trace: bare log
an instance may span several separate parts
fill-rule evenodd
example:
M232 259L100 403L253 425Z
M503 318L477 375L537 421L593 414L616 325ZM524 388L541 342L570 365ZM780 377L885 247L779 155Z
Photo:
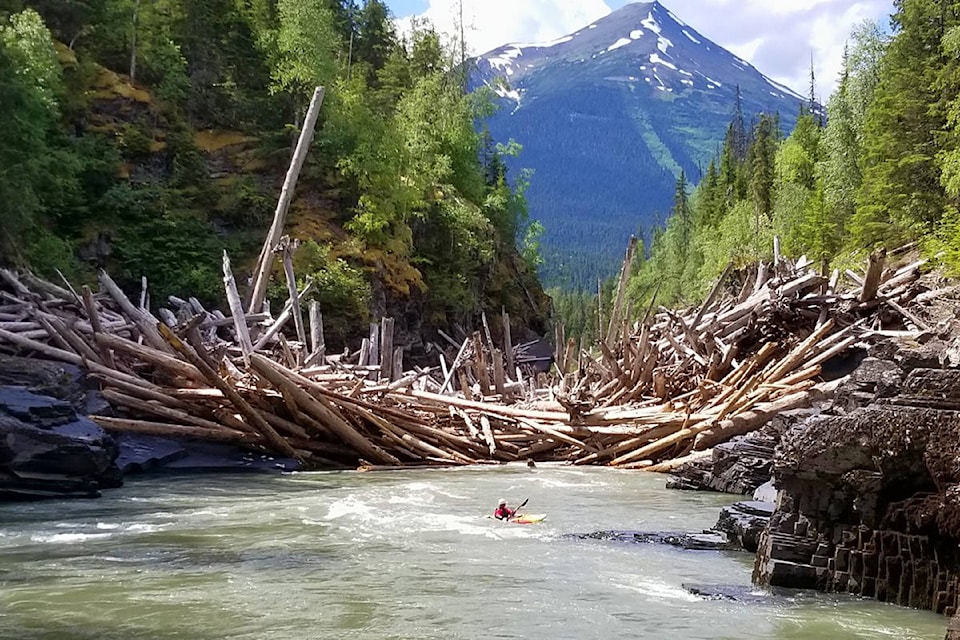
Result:
M100 285L110 296L137 327L148 344L155 349L165 352L170 353L170 348L158 332L156 327L157 319L150 316L148 312L134 306L120 288L105 271L101 270L99 277Z
M886 255L886 251L881 249L872 252L868 258L868 262L866 274L863 280L861 292L858 299L862 303L869 302L875 298L881 282Z
M242 445L252 445L258 443L259 438L229 430L215 430L192 426L110 417L98 415L93 415L89 417L100 426L108 431L129 432L179 438L192 438L207 441L216 441Z
M394 376L393 365L394 347L393 343L394 335L394 318L382 318L380 326L381 330L381 336L380 345L382 356L380 367L380 377L389 381L395 380Z
M219 389L275 450L289 457L298 458L298 454L288 442L282 438L236 390L213 370L197 353L196 348L202 349L201 344L194 347L184 343L168 328L163 325L159 325L159 330L177 352L184 356L201 374L210 384Z
M229 258L225 249L222 258L223 282L238 342L239 342L245 363L249 363L249 356L254 352L239 293L237 289Z
M316 87L313 94L281 191L271 226L263 246L255 269L250 301L248 309L251 314L260 311L266 296L267 285L273 260L273 252L282 235L288 210L303 163L306 157L313 137L315 125L319 114L325 91L323 87Z

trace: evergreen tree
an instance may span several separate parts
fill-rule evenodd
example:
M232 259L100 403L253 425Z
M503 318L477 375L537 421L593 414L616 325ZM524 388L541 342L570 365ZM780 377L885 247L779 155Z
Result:
M856 194L862 180L860 165L861 148L859 135L850 93L851 75L849 55L845 52L844 63L838 88L829 101L827 109L828 119L822 137L823 155L818 171L821 177L824 205L828 219L835 225L835 232L839 243L846 239L849 224L854 214Z
M766 114L762 114L753 130L752 141L747 153L747 165L749 172L749 196L754 209L754 229L758 243L761 236L761 227L770 221L773 209L775 166L775 158L779 137L775 118ZM759 244L754 249L759 253Z
M933 229L944 211L945 196L936 159L937 141L934 134L946 127L945 105L936 88L936 77L948 63L939 41L955 20L951 12L943 11L943 2L931 0L896 0L893 21L896 33L885 57L875 95L867 113L864 140L863 180L852 225L855 242L861 246L901 241Z
M724 213L725 205L724 191L717 165L717 158L711 158L707 171L703 178L697 186L692 205L695 223L697 229L715 226Z
M379 0L367 0L357 16L356 33L353 45L353 64L364 64L367 69L368 84L375 86L377 82L377 73L386 65L398 43L389 12L384 3Z

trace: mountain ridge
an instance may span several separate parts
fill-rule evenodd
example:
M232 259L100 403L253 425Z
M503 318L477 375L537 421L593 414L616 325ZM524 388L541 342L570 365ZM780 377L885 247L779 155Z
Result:
M676 179L682 170L694 184L721 145L739 93L743 111L748 121L760 113L779 113L784 134L790 131L805 99L686 24L659 1L631 3L586 26L548 43L509 43L475 58L471 86L490 86L502 107L487 123L495 139L515 139L524 149L511 168L530 167L535 171L527 194L531 218L540 220L546 228L542 244L547 262L543 273L546 284L583 287L615 272L630 233L648 233L670 210Z

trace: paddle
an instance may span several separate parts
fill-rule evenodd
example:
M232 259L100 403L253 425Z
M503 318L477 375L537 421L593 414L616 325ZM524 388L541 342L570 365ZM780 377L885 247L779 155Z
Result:
M517 517L519 509L526 505L529 499L528 497L513 510L513 515L511 515L508 519L512 519Z

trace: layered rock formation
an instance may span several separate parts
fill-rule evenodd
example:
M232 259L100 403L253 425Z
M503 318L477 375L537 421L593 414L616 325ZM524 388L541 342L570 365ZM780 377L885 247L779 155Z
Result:
M26 500L50 497L97 497L101 488L120 486L121 474L114 463L118 449L112 438L93 422L77 414L76 407L85 407L88 401L79 372L73 367L0 355L0 499Z
M777 508L760 540L754 578L760 584L844 592L953 615L960 603L960 370L940 368L943 350L933 345L904 351L884 345L874 349L850 379L827 414L812 418L785 433L772 470L780 493Z
M78 368L65 364L0 354L0 500L32 500L46 498L86 498L99 496L102 489L121 486L123 474L145 471L281 471L298 469L298 461L248 452L235 446L132 434L112 436L81 414L93 411L103 412L105 403L98 393L87 390L84 377Z
M759 487L770 480L772 475L774 453L783 433L801 418L809 415L816 409L803 409L778 415L757 431L738 437L714 447L709 457L688 463L673 471L666 485L668 489L717 491L727 493L750 495Z

